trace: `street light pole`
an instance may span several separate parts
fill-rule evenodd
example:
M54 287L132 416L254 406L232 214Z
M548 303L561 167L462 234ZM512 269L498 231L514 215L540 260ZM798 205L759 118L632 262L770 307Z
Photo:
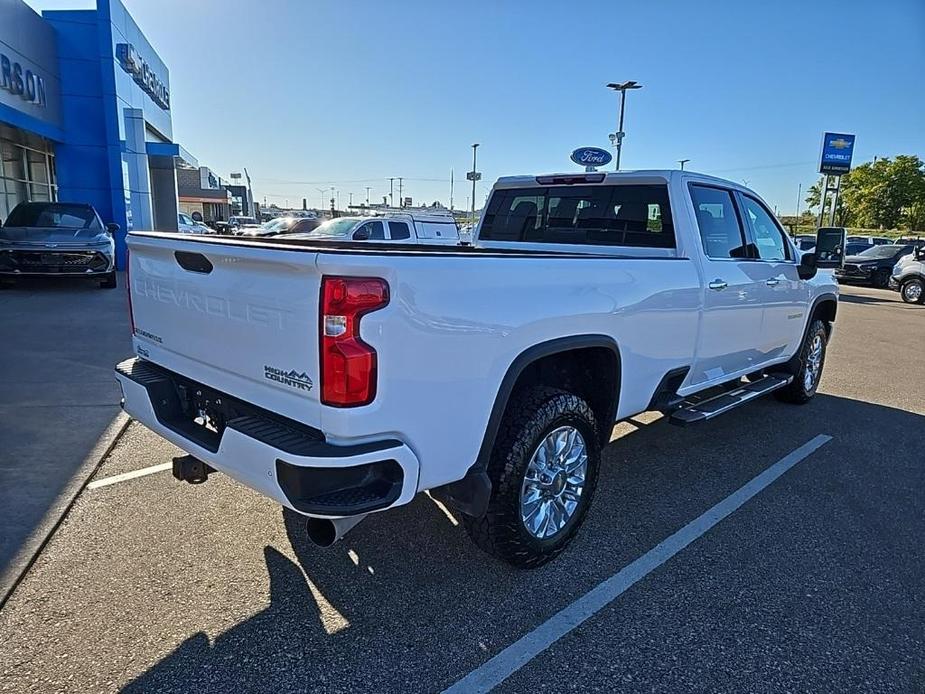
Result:
M639 89L643 86L634 81L628 81L621 83L609 83L605 86L613 90L621 93L617 132L612 135L611 139L615 144L616 149L615 170L620 171L622 148L622 143L624 136L623 126L624 122L625 100L627 90L635 89Z
M394 202L393 198L394 192L394 178L389 178L390 186L389 200L389 204L390 208L394 208Z
M369 197L369 193L371 189L371 187L370 186L366 186L366 205L368 208L370 204Z
M686 163L690 161L690 159L680 159L682 160L678 160L680 165L680 170L683 171Z
M473 153L472 182L471 211L472 217L471 217L473 226L475 223L475 211L476 189L477 167L477 149L480 145L476 143L472 145Z
M326 188L316 188L316 189L320 194L321 203L320 206L319 211L323 211L325 209L324 198L326 192Z

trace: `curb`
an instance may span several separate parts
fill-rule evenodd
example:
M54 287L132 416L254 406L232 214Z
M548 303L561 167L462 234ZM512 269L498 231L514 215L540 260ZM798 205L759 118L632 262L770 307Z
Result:
M0 576L0 611L4 607L66 517L89 481L95 474L118 442L132 420L130 416L121 409L100 437L69 484L48 511Z

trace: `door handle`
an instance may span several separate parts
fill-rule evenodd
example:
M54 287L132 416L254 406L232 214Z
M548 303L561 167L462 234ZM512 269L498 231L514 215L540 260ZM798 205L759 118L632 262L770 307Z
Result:
M709 283L708 287L712 290L720 291L724 289L728 286L726 282L719 279L717 279Z
M772 287L777 286L780 282L780 280L775 278L771 278L773 279L768 279L766 283L768 287Z

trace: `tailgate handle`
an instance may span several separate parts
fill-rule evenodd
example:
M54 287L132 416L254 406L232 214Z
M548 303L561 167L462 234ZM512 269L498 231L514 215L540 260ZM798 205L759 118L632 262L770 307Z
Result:
M174 255L177 262L183 269L193 272L208 274L213 270L213 265L205 256L200 253L181 251L175 251Z

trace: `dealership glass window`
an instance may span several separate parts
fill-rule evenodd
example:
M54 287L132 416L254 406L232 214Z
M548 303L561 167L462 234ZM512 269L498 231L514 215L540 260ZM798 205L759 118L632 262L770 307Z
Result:
M0 124L0 219L6 219L13 208L22 201L56 201L57 195L54 156L51 143L35 135Z

